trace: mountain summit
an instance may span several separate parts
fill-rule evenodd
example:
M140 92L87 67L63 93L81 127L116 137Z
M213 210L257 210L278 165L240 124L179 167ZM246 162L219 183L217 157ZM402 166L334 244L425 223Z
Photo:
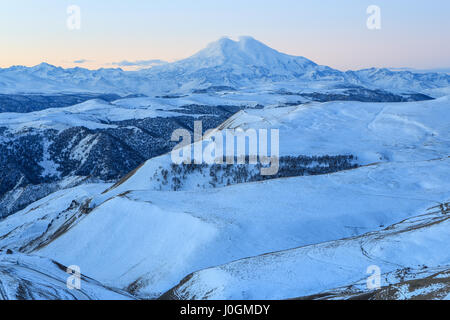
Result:
M181 63L186 64L198 61L202 65L208 67L217 66L227 64L237 66L262 67L274 69L275 68L292 71L292 68L303 67L301 68L316 66L316 64L306 58L287 55L279 52L273 49L249 36L240 37L238 42L225 37L215 42L209 44L207 47L188 59L181 61Z
M271 48L249 36L241 37L237 41L224 37L215 42L211 43L204 49L190 57L159 68L154 68L149 70L150 74L157 74L164 79L165 76L173 77L174 73L183 78L188 77L183 81L189 81L193 78L199 79L212 85L217 84L238 86L244 83L249 84L255 80L274 81L288 80L297 78L318 70L327 70L332 71L331 68L319 66L315 63L303 57L287 55Z

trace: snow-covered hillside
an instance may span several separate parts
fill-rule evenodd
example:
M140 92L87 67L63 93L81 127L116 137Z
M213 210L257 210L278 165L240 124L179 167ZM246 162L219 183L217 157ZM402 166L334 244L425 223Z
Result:
M89 203L90 213L66 232L37 251L39 255L47 256L63 263L78 264L86 274L110 286L122 288L142 297L157 297L191 272L227 263L234 260L292 248L361 235L367 232L381 230L394 223L423 213L427 209L450 199L448 108L448 98L428 102L396 104L330 103L247 111L236 114L220 128L280 128L280 150L282 154L304 155L353 153L360 157L363 167L326 175L295 177L202 190L191 183L186 185L185 191L159 191L155 180L150 179L162 167L169 167L171 163L169 155L152 159L102 194L95 196ZM424 242L417 245L417 250L427 252L432 244ZM438 244L438 250L446 250L444 244ZM339 284L330 283L330 288ZM411 264L416 263L412 255ZM65 250L70 245L71 251Z
M117 290L113 290L104 286L100 283L87 277L81 276L81 290L76 290L68 289L67 284L68 272L66 267L54 261L36 256L32 256L21 254L6 254L0 251L0 300L130 300L134 298L127 293Z
M129 108L123 102L119 105L101 100L90 100L79 104L68 107L47 109L41 111L17 114L18 113L0 113L0 127L4 127L14 132L28 130L31 128L40 129L54 129L60 131L70 128L77 127L84 127L88 129L96 129L117 128L117 125L108 123L132 119L137 120L146 118L167 117L180 115L169 111L155 110L158 108Z
M197 192L168 192L141 190L142 185L135 185L129 192L124 192L97 205L90 214L74 227L42 249L37 253L65 263L78 264L86 274L111 286L131 289L136 294L154 298L177 283L184 276L198 269L222 264L234 260L280 250L353 236L381 228L420 213L429 207L444 201L450 197L449 172L450 159L431 161L375 165L329 175L292 178L239 185Z
M373 69L343 72L324 66L320 66L305 58L283 54L250 37L242 37L237 41L223 38L211 44L196 54L186 59L138 71L127 72L120 69L107 69L91 70L80 68L65 69L44 63L31 67L15 66L0 70L0 93L55 93L68 92L77 93L84 92L130 94L138 93L152 95L175 93L191 93L200 90L241 90L245 88L261 91L285 89L309 92L314 91L332 90L336 88L360 86L370 89L383 89L400 93L428 93L434 97L444 95L450 86L450 75L437 73L413 73L409 71L393 71L386 69Z
M368 290L366 280L373 271L370 267L376 266L382 274L381 287L401 283L389 290L385 299L410 299L416 296L424 298L444 299L450 290L448 280L450 269L450 210L440 210L435 206L433 212L406 220L383 230L369 233L359 237L323 243L280 252L276 252L237 261L213 268L200 271L190 275L175 288L166 294L165 298L192 299L285 299L306 296L313 298L344 298L369 293L369 298L379 293L375 290ZM419 285L411 280L421 279L423 283Z
M353 155L360 166L380 162L403 162L420 161L444 158L449 155L450 145L450 115L448 111L450 103L449 96L431 101L400 103L373 103L343 102L315 103L297 106L280 108L246 109L235 114L220 126L218 130L232 130L236 135L243 134L248 129L279 129L279 148L280 156L326 156ZM183 181L182 190L205 189L212 181L207 167L200 173L196 169L190 174L174 175L170 153L151 159L139 168L135 174L117 183L112 192L116 194L130 190L143 189L162 190L170 190L172 185L171 181L175 176ZM164 179L163 169L168 171L167 184L163 185ZM212 142L203 141L205 147Z
M148 97L135 95L116 100L117 95L101 95L105 100L95 99L71 106L64 106L71 101L83 100L93 95L3 95L0 100L1 107L5 110L17 108L20 113L0 113L0 217L10 215L64 185L67 179L72 180L77 176L106 181L120 178L148 159L162 154L170 150L174 145L170 140L171 134L175 129L182 128L192 130L194 120L202 120L204 130L216 127L239 110L269 108L304 105L313 101L327 101L331 100L393 102L430 99L425 96L401 96L378 90L354 89L333 89L326 93L298 93L282 90L261 92L256 90L235 90L223 88L217 92L209 90L183 95L167 95ZM23 112L35 108L39 111ZM254 180L241 178L241 182ZM279 176L299 175L291 173ZM327 171L336 171L336 167ZM45 101L49 103L45 109ZM349 165L338 167L343 169Z

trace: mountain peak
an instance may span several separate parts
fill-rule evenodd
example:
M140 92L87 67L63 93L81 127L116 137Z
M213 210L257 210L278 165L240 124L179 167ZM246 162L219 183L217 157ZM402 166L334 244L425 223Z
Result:
M43 62L39 64L33 67L37 68L55 68L57 67L46 62Z
M297 56L293 56L282 53L249 36L240 36L237 41L233 40L228 37L223 37L218 40L207 45L207 47L189 58L179 61L184 66L192 66L204 68L222 66L226 65L231 66L241 66L245 68L252 67L261 67L272 70L276 69L281 70L285 70L292 67L296 68L301 67L315 66L315 63L303 57Z
M279 52L271 48L259 41L250 36L240 36L237 41L233 40L228 37L223 37L216 41L211 43L204 49L198 53L217 55L218 54L226 55L224 54L231 54L234 52L244 52L250 54L260 51L266 50L272 53L276 53L280 54Z
M55 70L55 69L59 69L61 67L57 67L53 65L49 64L45 62L43 62L39 64L30 68L34 71L42 71L40 72Z

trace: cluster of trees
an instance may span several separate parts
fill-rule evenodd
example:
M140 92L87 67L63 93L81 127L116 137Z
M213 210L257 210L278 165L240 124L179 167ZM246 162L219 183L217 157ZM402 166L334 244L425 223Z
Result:
M253 164L249 164L247 157L245 164L226 164L227 163L209 165L204 163L202 164L171 164L170 168L166 169L160 167L160 171L156 172L153 178L160 182L160 189L164 188L177 191L182 189L186 181L190 178L199 180L194 181L199 188L206 188L224 186L241 183L260 181L277 178L324 174L351 169L358 167L357 158L352 155L339 155L335 156L326 155L322 156L284 156L279 158L279 169L277 174L269 176L261 175L261 168L267 166L261 163ZM197 174L195 179L193 174Z
M397 102L418 101L429 100L433 98L422 94L407 94L397 95L384 90L377 89L373 90L358 86L341 86L340 89L346 89L339 93L325 93L315 92L311 93L291 92L285 89L281 89L275 92L275 93L284 95L304 97L313 101L325 102L332 101L350 101L373 102ZM286 103L285 106L302 104L302 100L295 103Z

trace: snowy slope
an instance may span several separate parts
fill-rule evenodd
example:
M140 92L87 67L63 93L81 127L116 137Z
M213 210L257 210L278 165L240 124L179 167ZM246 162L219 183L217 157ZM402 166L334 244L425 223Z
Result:
M227 120L218 130L232 130L237 134L248 129L279 129L279 148L281 156L353 155L357 157L357 162L362 165L381 162L398 161L402 162L421 161L448 157L450 148L450 115L448 111L450 104L450 97L444 97L431 101L400 103L373 103L343 102L315 103L291 107L242 110ZM171 171L171 155L167 154L148 161L124 181L120 181L104 198L130 190L150 189L155 190L166 189L161 183L160 175L162 168ZM209 177L194 175L187 175L184 190L198 189L197 184L202 190L209 182ZM207 145L212 142L203 141L203 145Z
M239 297L240 288L235 281L248 281L244 298L294 298L340 287L363 279L368 258L361 254L360 239L372 239L363 248L382 259L373 261L381 266L386 277L396 271L398 266L415 268L429 260L433 268L449 264L446 247L448 240L448 223L443 221L418 230L415 226L402 233L381 231L388 226L423 213L427 209L450 200L450 162L449 97L430 101L399 103L369 103L347 102L311 103L301 106L243 110L228 119L218 130L229 128L237 131L249 128L280 128L280 155L356 155L362 167L331 174L288 178L201 190L194 186L204 177L196 176L179 192L159 191L159 181L152 179L159 170L172 166L169 154L149 160L112 187L108 185L81 186L52 194L0 223L0 248L48 257L65 265L79 265L83 273L107 286L123 289L139 297L155 298L175 286L190 273L235 262L238 270L230 276L217 268L198 273L198 282L175 294L180 297L207 297L202 288L211 288L216 296ZM337 265L328 263L320 269L301 254L293 254L291 259L282 259L279 265L286 265L287 274L271 273L272 293L258 281L264 281L264 269L252 279L247 277L246 260L236 261L250 257L256 258L255 269L260 268L261 254L295 248L309 246L318 250L317 258L336 259ZM291 280L289 271L300 282L299 271L317 267L314 280L324 276L321 271L327 272L323 282L317 281L298 289L284 284ZM109 105L95 101L76 106L69 110L91 113L89 121L107 116ZM154 98L139 98L112 103L119 109L149 109L146 104ZM399 247L406 252L416 250L417 254L396 256L388 251L379 255L380 248ZM375 232L372 236L340 241L335 240L360 236L368 232ZM350 256L355 258L349 268L342 260ZM156 109L156 112L171 112L172 106ZM282 289L272 286L276 279ZM300 265L299 269L288 269L293 265ZM115 116L126 117L127 111ZM379 234L386 242L380 243ZM336 270L343 270L342 277Z
M91 129L115 128L114 124L108 123L117 121L146 119L160 117L170 117L179 116L187 106L207 106L216 107L229 106L239 108L250 108L275 107L304 104L316 100L313 96L294 94L287 94L269 89L263 91L243 90L236 92L211 92L167 97L163 96L131 98L125 98L110 102L99 99L94 99L68 107L56 108L50 108L38 111L24 113L6 112L0 113L0 127L8 128L14 131L21 131L29 128L62 130L73 127L82 126ZM342 90L335 89L326 91L331 95L329 99L333 98L332 94L341 94L343 98L347 96L349 101L358 100L358 95L344 94Z
M86 209L91 197L100 193L111 184L86 184L74 188L59 190L40 200L34 202L22 210L8 217L0 222L0 250L6 251L7 249L24 252L29 252L44 245L68 229L74 224L83 219L88 211Z
M181 192L159 192L159 183L151 177L162 168L171 166L170 155L165 155L148 161L106 192L93 198L89 205L93 208L92 213L67 233L49 244L39 252L59 261L79 261L87 273L113 286L125 288L140 295L155 297L192 271L249 256L358 235L391 224L419 213L429 207L446 200L450 195L448 170L449 162L448 98L442 98L435 101L397 104L352 103L336 102L293 107L242 111L226 121L220 129L280 128L280 150L283 155L354 154L358 156L362 164L381 163L328 175L282 179L200 191L195 187L198 176ZM63 248L76 241L80 246L67 253Z
M424 264L415 268L407 267L398 269L392 272L382 275L382 287L379 289L367 289L367 278L358 283L348 286L334 289L310 296L298 297L301 299L336 299L393 300L449 300L450 284L450 268L449 264L436 267L430 267Z
M438 88L442 88L440 95L447 95L449 87L448 84L448 74L444 73L415 73L408 71L395 72L385 68L372 68L368 69L365 69L353 72L353 71L346 72L347 76L353 77L357 76L358 82L369 87L378 87L387 89L395 92L400 91L404 91L406 87L411 91L421 92L426 94L430 94L434 96L433 92L438 93Z
M105 287L100 283L82 275L80 286L80 290L70 290L67 286L67 280L70 275L66 271L66 267L53 261L36 256L31 256L20 254L6 254L0 251L0 300L107 300L129 300L133 298L127 293Z
M140 296L155 297L176 284L186 275L196 270L222 264L234 260L290 248L358 235L368 231L379 229L413 215L450 197L449 180L449 159L433 161L381 164L328 175L284 179L239 185L200 192L161 192L148 190L124 192L100 204L86 217L71 229L41 249L36 252L61 262L80 265L86 274L111 286L124 288Z
M326 290L345 286L347 295L359 293L357 289L370 292L364 284L369 275L366 270L371 266L377 266L383 274L381 286L422 277L425 272L429 275L440 274L442 281L428 281L428 286L422 287L422 292L412 290L401 290L400 286L391 289L390 299L402 299L402 291L411 298L419 294L438 292L433 298L444 298L450 291L450 287L447 282L450 269L450 217L448 212L438 211L417 217L392 226L384 230L370 233L359 237L329 242L241 260L217 267L200 271L188 276L183 282L169 293L166 297L189 299L283 299L305 296L321 295L333 297L333 293Z
M101 283L83 275L81 282L81 290L69 290L66 285L69 275L66 271L66 267L54 261L34 255L22 254L34 250L45 245L65 232L85 217L89 211L87 205L90 197L102 191L109 184L91 184L58 191L45 198L35 202L23 210L7 218L0 223L0 299L13 300L17 299L50 300L60 299L67 300L105 299L121 300L134 298L127 293L114 289L106 287Z
M29 128L62 130L74 127L84 127L90 129L96 129L115 128L118 126L111 124L107 122L135 119L153 118L157 116L166 117L177 115L176 113L156 110L152 107L142 108L132 108L126 107L124 103L117 105L101 100L94 99L70 107L45 109L45 110L27 113L0 113L0 127L6 127L13 131L21 131Z
M244 110L231 119L226 124L226 128L238 129L259 128L280 128L280 154L356 154L364 164L379 161L407 161L440 158L447 155L450 147L450 132L449 128L450 118L448 111L450 104L450 97L444 97L433 101L426 101L406 103L370 103L348 102L331 102L323 104L318 103L295 107L258 110Z

